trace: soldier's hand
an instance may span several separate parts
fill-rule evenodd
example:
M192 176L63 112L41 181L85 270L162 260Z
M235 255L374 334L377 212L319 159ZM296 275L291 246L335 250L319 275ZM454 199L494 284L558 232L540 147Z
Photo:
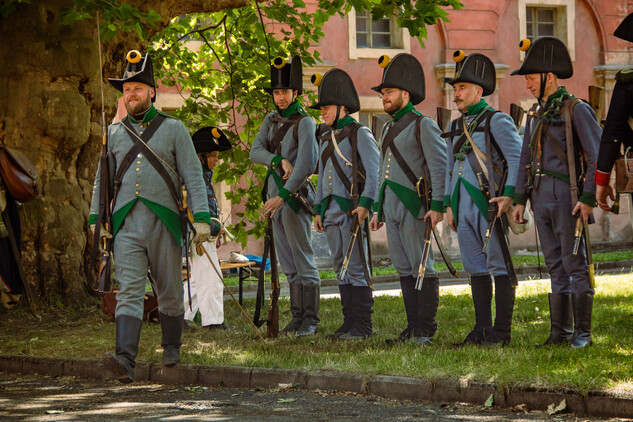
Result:
M527 221L524 220L525 205L520 204L516 204L513 213L513 219L515 223L519 224L523 224Z
M280 207L284 204L284 200L280 196L276 196L274 197L269 199L265 202L264 207L264 212L265 216L268 216L273 217L274 215Z
M383 226L384 223L378 221L378 218L377 213L374 213L374 214L371 219L369 224L370 228L371 231L375 231L379 229Z
M432 227L432 229L435 229L436 225L444 219L444 213L432 210L430 210L425 214L424 218L425 220L430 219Z
M317 232L322 233L324 230L322 223L321 216L320 214L316 214L314 218L314 227Z
M352 210L351 214L353 215L357 215L359 223L360 224L368 217L369 213L369 209L359 206L358 207L353 210Z
M210 224L206 223L198 222L194 222L193 224L196 234L193 240L193 245L197 248L204 242L208 240L210 236Z
M498 208L497 217L500 218L508 209L512 203L512 197L508 196L499 196L501 197L497 197L490 199L490 203L496 202L498 204Z
M611 185L604 186L596 185L596 197L599 207L603 210L609 212L612 210L607 201L609 199L614 202L615 198L613 189Z
M283 159L281 162L281 166L284 172L284 174L282 178L283 180L287 180L291 175L293 171L293 165L287 159Z
M446 216L447 222L452 231L457 232L457 228L455 224L454 215L453 215L451 207L446 207Z
M580 213L580 217L582 218L583 224L587 224L589 216L590 216L593 210L593 207L579 201L577 203L572 211L572 216L576 216L579 211Z

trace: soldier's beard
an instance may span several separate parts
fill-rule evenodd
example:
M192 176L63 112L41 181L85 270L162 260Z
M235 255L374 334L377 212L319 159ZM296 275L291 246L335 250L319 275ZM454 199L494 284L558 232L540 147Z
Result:
M384 107L385 112L393 116L394 114L405 106L403 96L401 91L398 96L392 98L390 104L385 104Z
M151 107L151 100L149 94L149 90L144 101L141 99L134 104L130 104L130 103L126 101L125 106L128 113L129 114L134 117L142 117Z

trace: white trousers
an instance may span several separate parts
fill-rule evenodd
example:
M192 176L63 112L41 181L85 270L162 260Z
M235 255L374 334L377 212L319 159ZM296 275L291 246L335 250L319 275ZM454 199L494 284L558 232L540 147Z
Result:
M194 249L190 256L190 267L191 309L189 305L189 295L187 291L187 284L184 285L184 304L185 310L184 319L189 321L193 320L198 310L201 312L201 326L220 324L224 322L223 307L223 285L221 280L209 260L205 254L198 256ZM220 270L220 265L217 254L215 243L208 242L204 242L204 247L212 259L218 270Z

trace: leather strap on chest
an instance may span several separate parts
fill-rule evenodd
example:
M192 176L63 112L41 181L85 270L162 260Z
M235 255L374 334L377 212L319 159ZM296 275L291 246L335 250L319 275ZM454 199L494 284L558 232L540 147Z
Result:
M385 156L388 149L390 150L394 158L405 175L412 185L417 189L418 185L419 179L415 174L393 142L393 139L409 125L414 122L415 126L414 130L415 132L416 140L420 148L421 156L421 162L422 176L429 182L428 174L428 170L425 159L425 155L421 145L420 122L425 117L412 112L409 113L396 123L388 132L382 147L383 157ZM404 126L400 126L398 125L406 119L407 124Z
M289 129L294 126L293 135L295 139L298 139L298 129L299 121L303 118L308 116L296 113L289 118L284 118L279 116L275 116L270 118L274 127L274 131L272 139L267 142L267 150L272 153L278 156L281 156L281 152L282 142ZM281 123L281 127L277 127L279 123Z
M328 160L332 157L332 164L339 178L345 187L346 191L350 193L355 208L358 205L360 192L359 176L364 177L363 169L359 168L358 161L358 148L357 135L361 125L357 123L346 125L338 134L334 135L339 144L346 139L351 143L351 151L352 180L350 181L343 170L338 159L332 156L335 150L335 146L331 138L333 132L327 132L322 138L323 141L328 143L321 156L321 161L325 169Z

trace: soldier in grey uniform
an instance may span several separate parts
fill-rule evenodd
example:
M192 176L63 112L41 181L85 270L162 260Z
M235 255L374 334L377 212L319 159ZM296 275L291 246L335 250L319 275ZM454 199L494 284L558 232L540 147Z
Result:
M313 81L318 87L318 102L310 108L320 109L324 123L331 129L321 136L320 151L314 225L317 232L325 231L332 255L335 271L340 272L347 254L354 220L358 221L360 234L355 237L344 278L338 280L343 310L344 322L330 337L344 339L364 339L372 334L372 316L373 298L367 258L369 253L364 225L376 198L379 160L379 153L376 141L367 127L363 127L349 115L360 110L360 101L352 80L347 73L339 69L330 69L323 77L313 74Z
M577 255L572 254L575 237L576 216L586 223L592 218L592 211L596 204L595 170L601 131L591 107L567 92L566 88L558 85L558 79L569 79L574 72L568 51L562 41L553 37L541 37L530 45L528 40L522 40L521 47L528 50L521 69L513 71L511 75L525 75L526 87L538 101L530 111L526 126L516 187L514 220L521 223L526 201L530 199L546 263L551 279L552 292L549 296L551 326L550 335L544 344L568 344L577 349L591 344L591 318L594 290L591 285L586 253L582 242ZM573 145L574 155L584 154L587 158L586 164L576 159L572 170L577 176L575 181L570 180L570 168L568 162L568 142ZM572 202L571 183L577 185L577 202ZM573 133L569 141L565 132ZM567 113L572 117L570 123Z
M505 262L510 257L504 227L500 224L490 228L488 248L483 251L487 231L496 207L497 218L501 218L512 203L521 146L521 140L509 115L496 111L482 98L493 93L496 87L496 75L494 63L486 56L476 53L467 56L460 50L455 52L456 70L454 78L443 78L454 87L454 101L462 115L451 123L451 131L443 135L447 138L448 164L446 171L446 187L445 202L448 225L457 233L464 269L469 275L476 320L474 328L459 345L469 344L508 344L511 340L511 327L515 295L515 277L512 266ZM492 277L494 277L496 315L493 327L491 310L492 298ZM494 182L489 182L491 170ZM489 210L490 204L497 204Z
M443 218L444 173L446 166L446 146L438 126L431 118L422 115L413 107L425 99L425 83L423 70L418 60L410 54L402 53L390 60L386 55L379 59L379 64L385 68L381 84L371 89L380 93L385 111L394 118L383 127L380 146L381 158L379 172L378 199L374 206L375 213L370 221L370 229L376 230L386 223L389 253L400 279L407 320L407 326L395 341L405 341L410 339L421 344L431 343L437 327L435 320L439 301L439 279L433 265L433 259L429 256L421 290L415 288L424 245L425 226L430 223L434 228ZM425 206L427 201L419 187L425 183L432 188L432 195L429 207Z
M281 332L295 332L301 337L317 333L319 319L320 281L311 244L311 210L301 205L314 201L314 187L308 179L315 171L318 154L318 145L315 137L316 123L307 115L296 97L302 93L302 70L300 58L296 55L290 63L284 63L280 56L275 59L271 68L271 87L263 89L273 97L277 110L267 115L252 145L250 156L254 163L265 165L269 168L264 185L264 213L272 217L275 243L278 259L289 283L292 320Z
M104 354L104 366L113 372L120 382L132 382L142 322L145 288L149 268L154 281L159 307L162 332L163 363L166 367L178 364L184 311L181 272L181 256L183 235L182 202L180 180L183 180L190 199L197 234L193 242L197 244L207 239L210 231L210 218L201 166L187 130L181 121L157 111L152 104L155 98L155 86L151 60L149 56L142 57L138 51L130 51L127 56L126 70L122 79L108 79L112 86L122 92L128 115L122 120L109 126L107 147L109 158L110 185L115 191L112 207L112 232L101 235L114 236L113 252L115 260L116 274L120 289L116 296L116 354ZM93 230L99 213L100 173L99 168L94 185L89 222Z

